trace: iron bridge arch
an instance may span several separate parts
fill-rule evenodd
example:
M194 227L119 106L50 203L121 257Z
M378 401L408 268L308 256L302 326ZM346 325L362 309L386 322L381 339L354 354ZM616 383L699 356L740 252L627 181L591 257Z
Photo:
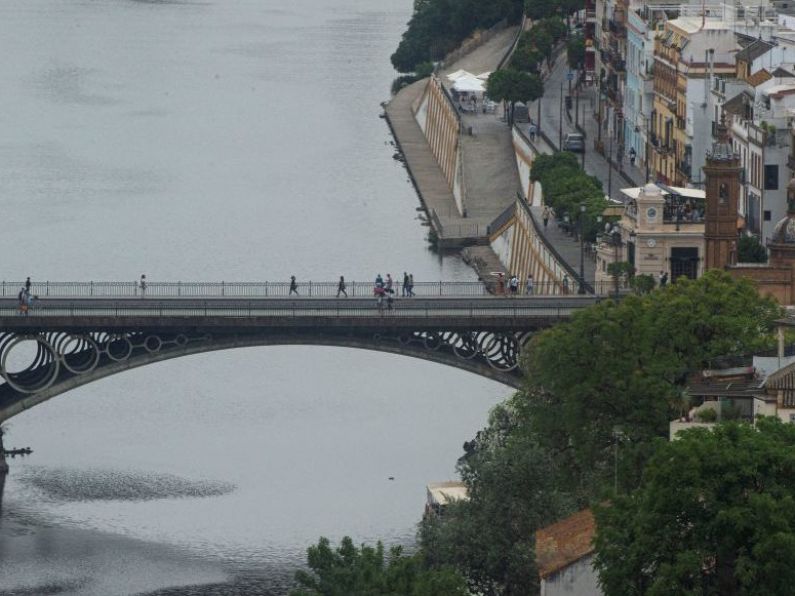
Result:
M0 386L0 423L29 408L82 385L134 368L157 362L205 352L248 347L286 345L334 346L372 350L409 356L451 366L489 378L515 388L521 385L520 354L534 330L511 331L482 329L470 330L449 330L430 327L413 331L385 329L347 331L338 329L316 329L280 331L263 330L248 332L186 329L177 331L170 331L154 328L148 329L71 332L66 331L20 332L0 332L0 375L4 381ZM35 353L30 363L19 371L12 368L12 353L26 342L35 342Z

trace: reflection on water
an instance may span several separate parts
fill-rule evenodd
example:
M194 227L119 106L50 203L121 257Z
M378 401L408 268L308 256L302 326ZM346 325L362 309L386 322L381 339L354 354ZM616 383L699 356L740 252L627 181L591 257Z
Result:
M136 280L145 272L149 280L298 280L371 279L377 274L412 272L417 281L472 280L475 274L458 259L431 254L415 212L418 203L403 166L395 161L386 125L378 116L394 74L388 62L412 10L412 1L334 0L212 0L176 2L121 0L3 0L0 4L0 53L14 59L0 61L0 181L2 278ZM348 533L358 541L412 542L428 481L451 479L462 444L484 424L488 409L508 392L501 385L454 369L394 355L337 348L286 346L217 352L150 365L80 387L11 419L8 441L33 447L33 457L14 461L6 482L0 533L0 594L43 593L108 596L135 594L284 594L290 577L320 534L335 540Z

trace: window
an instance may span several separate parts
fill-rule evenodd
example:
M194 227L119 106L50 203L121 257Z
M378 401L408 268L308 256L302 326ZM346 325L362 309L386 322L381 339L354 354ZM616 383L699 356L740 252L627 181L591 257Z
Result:
M764 219L764 221L771 221L772 219L772 215L770 210L765 210L763 215Z
M764 184L764 190L778 190L779 186L778 179L779 178L778 165L775 164L771 165L765 165Z

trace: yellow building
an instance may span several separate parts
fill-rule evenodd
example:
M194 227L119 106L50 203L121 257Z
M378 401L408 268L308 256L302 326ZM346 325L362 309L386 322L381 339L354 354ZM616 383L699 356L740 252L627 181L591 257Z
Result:
M657 181L677 186L699 185L703 183L702 169L705 154L711 143L710 116L707 111L710 73L720 76L733 75L735 71L734 56L737 44L733 30L720 19L685 16L666 22L663 29L655 38L653 79L655 95L651 135L651 168Z

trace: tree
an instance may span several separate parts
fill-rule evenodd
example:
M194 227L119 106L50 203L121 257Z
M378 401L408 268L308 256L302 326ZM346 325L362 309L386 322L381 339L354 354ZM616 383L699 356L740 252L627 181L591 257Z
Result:
M566 470L556 462L552 453L543 448L515 407L514 401L510 400L491 411L488 425L473 441L465 443L465 454L458 463L458 470L469 491L470 500L449 506L443 516L426 518L420 526L420 541L425 564L432 567L450 565L460 570L466 576L472 593L494 596L525 596L538 591L538 577L535 565L533 535L536 530L576 510L581 503L556 489L556 478Z
M558 4L556 0L525 0L525 11L527 16L532 19L536 20L545 18L554 14L558 7Z
M567 62L571 70L579 69L584 62L585 56L585 42L583 36L580 34L569 39L566 45L567 55Z
M530 102L543 95L543 84L540 78L536 75L521 72L511 68L494 71L488 78L486 86L486 93L492 100L509 102L509 124L513 125L513 107L517 101Z
M738 261L742 263L762 263L767 262L767 251L755 236L748 236L744 235L740 237L738 248Z
M523 4L520 0L423 0L414 0L414 11L397 49L391 58L392 64L401 73L412 73L418 64L430 60L440 60L463 41L477 29L486 29L505 19L512 23L520 21Z
M599 572L602 589L607 596L719 595L723 596L790 595L795 581L795 428L776 419L761 419L756 427L743 423L728 423L716 426L714 430L696 429L682 432L677 440L661 444L646 466L641 487L630 495L617 497L608 505L596 508L595 564Z
M526 415L546 447L571 453L572 474L603 473L602 482L612 468L617 429L625 439L621 449L621 481L626 488L635 485L649 451L650 440L667 434L669 420L677 415L687 374L705 367L709 359L722 355L741 354L772 346L772 322L781 315L781 310L771 298L761 298L749 280L736 280L724 272L713 270L696 280L680 280L648 295L629 295L619 303L606 301L575 314L570 321L538 334L525 352L524 368L527 385Z
M392 547L388 562L385 558L383 545L379 542L375 548L364 545L358 549L349 537L344 537L336 550L332 549L328 539L322 537L317 545L309 547L307 554L308 563L312 573L301 571L296 572L296 581L302 587L292 592L290 596L467 596L466 584L462 577L450 568L429 570L422 567L420 558L404 556L400 547Z
M511 58L510 66L518 70L531 73L537 73L539 65L545 57L537 48L526 45L519 45Z
M601 182L597 177L587 175L580 167L578 159L573 153L560 152L550 155L540 155L535 159L531 168L531 180L541 182L545 203L553 208L559 216L569 215L575 222L580 216L580 206L585 205L586 209L583 221L583 235L590 242L594 241L601 226L597 220L607 206Z

